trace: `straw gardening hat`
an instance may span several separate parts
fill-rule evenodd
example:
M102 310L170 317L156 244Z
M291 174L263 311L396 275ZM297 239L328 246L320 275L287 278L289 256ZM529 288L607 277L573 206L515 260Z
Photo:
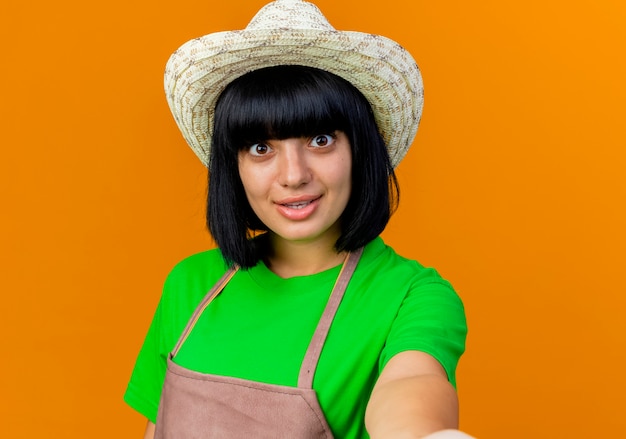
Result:
M386 37L353 31L339 31L334 29L315 5L301 0L277 0L263 7L243 30L213 33L187 42L170 57L165 70L165 91L169 106L185 139L202 162L208 166L216 101L226 86L235 79L253 70L278 65L299 65L319 68L335 74L355 85L368 100L373 109L378 127L386 143L393 166L397 166L405 155L416 134L423 105L423 87L421 75L413 58L403 47Z

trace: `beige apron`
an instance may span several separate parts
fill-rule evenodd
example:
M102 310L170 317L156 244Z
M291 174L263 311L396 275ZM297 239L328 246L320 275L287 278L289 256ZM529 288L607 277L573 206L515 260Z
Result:
M297 387L266 384L242 379L200 373L183 368L172 361L200 316L209 304L222 290L235 273L235 267L229 270L208 293L195 311L168 359L166 376L163 387L156 425L155 439L171 439L212 438L225 439L246 438L332 439L333 435L322 411L312 384L319 357L330 327L349 281L361 256L362 248L349 255L341 270L330 297L308 348L300 370Z

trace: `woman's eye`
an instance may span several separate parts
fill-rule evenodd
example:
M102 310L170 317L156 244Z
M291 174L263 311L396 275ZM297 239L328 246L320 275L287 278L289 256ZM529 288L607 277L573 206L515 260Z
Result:
M313 137L311 141L311 146L318 147L325 147L329 146L334 142L334 138L332 135L328 134L323 134L325 135L318 135Z
M254 156L262 156L267 154L271 152L271 148L267 145L262 143L258 143L253 145L249 148L249 153Z

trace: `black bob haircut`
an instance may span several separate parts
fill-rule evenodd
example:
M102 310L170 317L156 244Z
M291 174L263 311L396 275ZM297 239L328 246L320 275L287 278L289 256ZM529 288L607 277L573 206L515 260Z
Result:
M350 142L352 158L352 193L340 220L342 233L335 244L336 251L353 251L363 246L378 236L384 229L397 205L399 191L395 174L384 142L377 127L369 102L351 83L331 73L315 68L291 65L264 68L246 74L231 82L221 94L216 105L208 175L207 226L227 262L237 264L245 269L255 265L266 255L265 239L253 236L268 230L249 205L238 170L238 153L253 144L273 139L280 140L295 137L310 137L339 130L345 133Z

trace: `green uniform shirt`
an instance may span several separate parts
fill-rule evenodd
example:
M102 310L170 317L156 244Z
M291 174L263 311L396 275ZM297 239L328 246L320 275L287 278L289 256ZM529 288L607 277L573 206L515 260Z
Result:
M367 245L343 298L323 349L313 383L322 409L335 436L339 438L369 438L364 426L364 413L371 391L380 372L390 358L401 351L418 350L430 354L442 364L454 386L456 365L464 350L466 327L463 305L451 286L433 270L398 255L378 238ZM177 364L195 371L281 385L296 386L300 367L307 348L340 270L340 266L312 275L281 279L261 262L248 271L240 270L204 312L174 360ZM174 268L166 280L162 297L135 366L125 397L127 403L155 423L168 356L198 304L227 268L218 250L211 250L186 258Z

